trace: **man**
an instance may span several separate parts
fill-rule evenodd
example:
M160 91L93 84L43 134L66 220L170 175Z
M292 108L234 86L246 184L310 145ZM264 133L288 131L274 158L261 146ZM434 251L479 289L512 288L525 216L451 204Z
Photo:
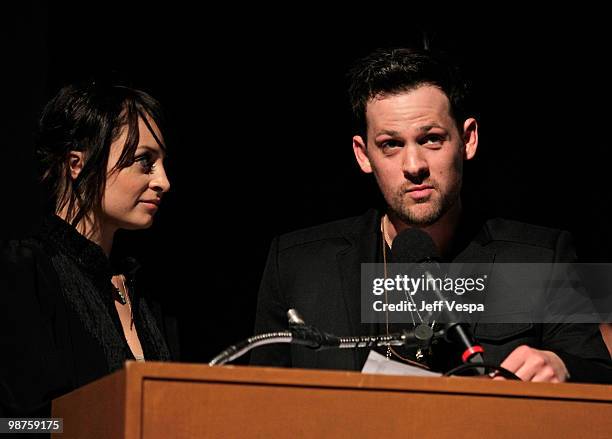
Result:
M361 216L283 235L273 241L260 290L255 331L259 333L287 329L286 310L294 307L303 314L306 322L328 332L340 335L378 334L383 328L377 325L360 323L360 263L383 262L397 234L408 228L420 228L432 238L441 255L450 262L572 262L575 256L567 233L503 220L492 220L484 224L473 221L463 212L460 196L464 162L475 157L478 145L478 122L466 112L467 88L454 67L430 53L405 49L376 51L356 64L351 71L349 94L359 132L353 137L353 152L362 171L374 174L387 205L386 212L371 211ZM475 336L485 346L485 361L499 363L525 381L560 382L568 380L600 382L611 380L609 358L596 325L515 323L511 324L477 324L474 329ZM316 368L360 370L368 352L329 351L315 352L301 347L280 345L262 348L252 353L251 364ZM459 360L451 345L436 348L431 365L439 369L448 369ZM394 359L414 361L413 354L393 352Z

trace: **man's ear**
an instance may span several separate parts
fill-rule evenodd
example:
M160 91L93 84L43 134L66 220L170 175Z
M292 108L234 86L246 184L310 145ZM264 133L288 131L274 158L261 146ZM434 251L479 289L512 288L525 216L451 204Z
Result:
M353 137L353 150L357 161L362 171L366 173L372 173L372 167L369 159L367 155L367 148L364 139L360 136L357 135Z
M478 144L478 124L475 118L469 118L464 122L463 131L463 141L465 146L464 157L465 160L471 160L475 155L477 150Z
M70 151L69 153L68 162L70 174L72 180L76 180L80 173L84 165L84 161L85 157L83 151Z

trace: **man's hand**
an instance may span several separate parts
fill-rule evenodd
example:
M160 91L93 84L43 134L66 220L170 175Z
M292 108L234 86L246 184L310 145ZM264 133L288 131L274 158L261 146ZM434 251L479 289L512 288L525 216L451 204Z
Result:
M526 345L520 345L502 362L501 366L512 372L524 381L557 383L566 381L569 376L569 374L565 365L558 355L550 351L540 350L532 348ZM493 379L505 379L500 376Z

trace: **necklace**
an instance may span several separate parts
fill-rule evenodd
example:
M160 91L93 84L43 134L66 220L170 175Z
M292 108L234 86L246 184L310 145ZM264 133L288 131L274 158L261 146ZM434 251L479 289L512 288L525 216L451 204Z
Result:
M126 295L118 286L114 286L115 290L119 297L119 301L122 305L126 305L128 302L127 296L126 298L127 291L125 284L124 278L121 274L119 277L120 277L124 290L126 293Z
M399 354L392 346L387 346L386 358L390 359L392 354L405 362L412 364L421 368L428 368L420 361L425 361L426 353L422 348L418 348L415 356L418 361L416 362ZM382 243L382 247L384 271L384 277L386 281L388 276L387 265L387 257L386 244L390 247L392 242L388 234L385 224L389 217L385 214L381 220ZM411 295L405 293L407 298L414 304L414 308L417 314L420 324L425 324L421 316ZM385 316L386 334L389 335L389 320L388 307L385 308ZM412 320L413 326L417 327L412 311L409 312ZM385 287L384 293L385 299L385 303L388 304L387 291ZM435 324L435 319L431 325L432 330Z
M124 305L127 303L127 299L121 290L121 288L117 287L115 287L115 290L119 296L119 303L123 305ZM125 282L123 282L123 277L121 277L121 281L123 284L124 285L123 288L125 288Z
M117 286L113 284L116 292L119 298L119 302L123 305L127 304L130 312L130 327L132 327L134 323L134 318L133 309L131 305L131 302L129 298L129 293L125 281L125 276L121 274L117 276L121 279L121 284L123 287L123 291Z

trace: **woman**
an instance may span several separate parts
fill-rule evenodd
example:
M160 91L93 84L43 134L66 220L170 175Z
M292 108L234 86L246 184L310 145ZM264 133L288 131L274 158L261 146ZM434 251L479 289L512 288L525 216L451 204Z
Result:
M54 214L45 219L34 238L4 243L1 248L0 289L0 347L2 354L0 370L0 404L8 414L47 413L50 400L120 368L126 360L170 360L170 353L164 338L163 323L136 291L135 274L138 265L131 259L113 265L109 260L117 229L145 229L151 225L162 200L170 185L164 169L165 146L161 130L163 120L159 103L145 92L125 87L89 84L66 86L47 104L40 121L37 150L42 166L42 181L52 196Z

